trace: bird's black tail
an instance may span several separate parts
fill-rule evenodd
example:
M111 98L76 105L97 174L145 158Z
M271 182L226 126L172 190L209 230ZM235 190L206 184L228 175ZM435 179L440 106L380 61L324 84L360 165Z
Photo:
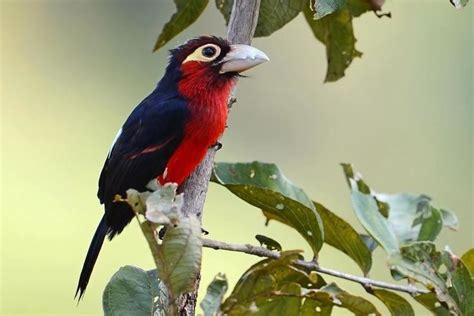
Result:
M106 235L108 231L108 226L104 216L100 222L97 228L88 250L83 266L76 291L75 298L79 295L79 301L84 294L86 288L88 284L91 274L100 251Z

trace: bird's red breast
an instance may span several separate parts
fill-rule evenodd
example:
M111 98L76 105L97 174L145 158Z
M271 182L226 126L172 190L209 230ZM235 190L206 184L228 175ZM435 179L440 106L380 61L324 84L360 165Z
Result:
M172 182L180 184L190 175L204 157L209 147L215 144L224 131L226 125L228 109L227 105L230 94L235 83L235 77L231 76L227 77L220 75L211 69L204 63L196 61L197 62L187 62L181 66L182 78L178 85L178 89L181 95L188 99L188 108L190 112L190 118L186 125L183 140L171 157L163 174L158 178L161 184Z

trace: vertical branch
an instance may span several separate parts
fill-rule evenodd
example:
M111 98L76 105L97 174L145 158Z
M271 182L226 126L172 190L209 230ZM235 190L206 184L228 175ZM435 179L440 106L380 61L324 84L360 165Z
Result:
M186 215L191 214L198 216L202 220L203 208L216 152L215 148L210 148L205 158L185 183L183 189L185 199L183 209ZM231 43L250 44L254 34L257 23L260 4L260 0L234 0L231 16L229 22L227 35L228 39ZM200 278L199 276L194 285L194 291L182 295L178 300L179 314L185 316L190 316L195 315L195 311Z

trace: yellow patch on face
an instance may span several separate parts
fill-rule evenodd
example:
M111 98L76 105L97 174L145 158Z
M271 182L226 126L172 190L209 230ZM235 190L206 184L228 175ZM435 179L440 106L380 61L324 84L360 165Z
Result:
M209 62L213 61L214 60L220 55L221 49L218 45L212 44L206 44L198 48L183 61L183 64L190 61Z

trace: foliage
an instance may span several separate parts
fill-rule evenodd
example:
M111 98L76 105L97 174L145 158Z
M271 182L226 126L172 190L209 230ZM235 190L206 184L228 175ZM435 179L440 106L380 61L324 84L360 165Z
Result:
M307 23L316 39L325 45L328 65L325 81L329 82L336 81L344 76L346 70L356 57L361 57L362 53L355 48L356 39L353 28L353 18L358 17L367 12L374 12L378 17L387 16L391 17L389 13L379 15L385 0L261 0L259 17L254 37L264 37L269 36L290 22L302 12ZM166 24L160 34L154 46L154 52L162 47L174 37L184 30L197 20L208 4L208 0L175 0L176 12ZM222 14L227 25L232 11L233 0L215 0L216 7ZM467 5L468 0L449 0L457 8L462 8Z
M313 250L316 256L323 244L323 232L322 221L313 204L304 192L285 177L277 166L273 164L266 164L258 162L246 163L231 164L221 163L215 166L212 181L221 184L245 201L261 209L268 222L273 219L296 229L309 244Z
M155 181L150 181L147 187L151 192L138 192L131 189L127 191L127 198L123 200L128 202L135 212L142 230L150 248L157 269L153 273L153 278L148 277L146 282L152 289L156 289L156 282L163 288L162 293L166 293L166 297L162 300L161 295L157 295L157 291L142 289L138 285L144 282L144 273L140 273L141 269L129 267L123 268L116 273L107 286L103 298L104 312L116 315L131 315L129 304L119 303L133 300L137 306L145 306L151 309L155 300L169 303L154 306L155 314L172 315L176 313L175 303L178 296L187 291L191 290L199 274L202 254L201 226L199 219L194 216L184 216L181 210L183 195L176 193L177 185L171 183L161 186ZM160 227L165 231L164 235L160 240ZM136 309L136 313L144 311ZM153 300L148 299L151 295Z
M167 289L158 278L156 270L147 272L139 268L130 266L126 266L121 268L114 274L104 290L103 299L103 307L105 315L126 316L134 316L149 315L153 312L162 311L166 310L168 303L168 298Z
M460 258L447 249L439 251L433 241L444 227L456 228L458 224L454 213L435 207L426 195L376 193L349 164L341 164L351 192L352 205L359 220L370 237L359 233L347 222L319 202L313 202L302 189L293 184L275 164L252 162L248 163L216 163L211 181L227 188L238 197L262 210L267 220L274 219L295 229L309 245L316 256L324 243L341 251L357 263L365 276L370 270L375 241L387 254L387 263L395 280L407 279L425 288L413 298L436 315L472 315L474 311L474 285L472 270L474 262L474 250L470 250ZM153 310L158 313L172 313L176 307L172 304L178 296L190 289L199 272L202 246L200 224L196 218L181 215L182 196L176 193L176 185L170 184L160 187L153 181L150 192L141 193L131 190L127 191L127 200L142 219L141 226L150 246L157 268L154 275L133 267L122 268L112 278L104 292L104 313L109 314L130 314ZM276 259L265 259L250 267L242 276L228 296L224 298L228 285L224 275L218 275L210 285L201 306L206 315L271 315L278 311L293 315L327 315L341 307L357 315L381 314L367 298L346 292L335 283L327 284L321 275L304 263L300 250L284 250L277 240L258 234L256 239L271 251L276 251L281 255ZM364 283L368 293L383 302L392 315L414 315L411 303L391 290L376 288ZM157 239L157 229L163 225L167 229L162 241Z

